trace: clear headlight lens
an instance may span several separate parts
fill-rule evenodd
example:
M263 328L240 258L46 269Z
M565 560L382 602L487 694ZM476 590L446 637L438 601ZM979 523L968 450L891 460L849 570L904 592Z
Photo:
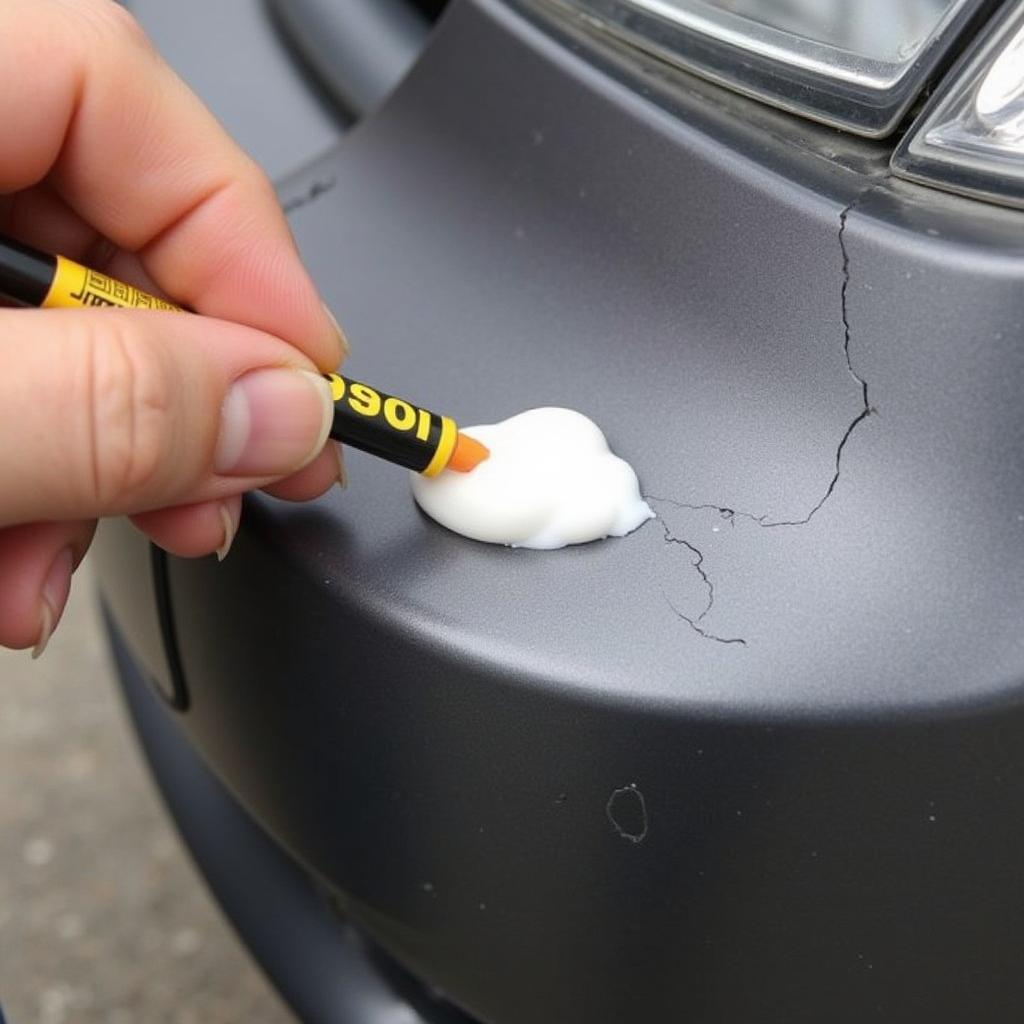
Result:
M950 83L936 94L892 158L895 173L927 184L1024 208L1024 3L1011 6L948 79Z
M541 0L583 12L635 46L727 86L802 115L874 138L890 133L919 94L964 25L979 8L983 0Z

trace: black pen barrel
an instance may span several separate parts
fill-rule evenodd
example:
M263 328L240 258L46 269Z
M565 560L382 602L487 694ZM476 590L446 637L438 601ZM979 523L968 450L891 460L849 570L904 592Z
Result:
M56 257L44 253L0 235L0 294L27 306L41 306L51 287L57 266Z

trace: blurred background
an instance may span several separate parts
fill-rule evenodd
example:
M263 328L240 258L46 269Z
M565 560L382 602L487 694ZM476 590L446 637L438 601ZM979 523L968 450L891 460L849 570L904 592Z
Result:
M125 722L99 623L88 561L78 573L64 620L43 657L34 663L26 652L0 651L0 1002L9 1024L132 1024L136 1022L178 1024L285 1024L294 1020L268 986L209 897L170 824Z

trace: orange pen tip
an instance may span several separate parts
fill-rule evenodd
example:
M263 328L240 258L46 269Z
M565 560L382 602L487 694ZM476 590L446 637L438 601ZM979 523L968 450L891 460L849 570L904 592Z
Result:
M489 457L490 451L486 446L469 436L459 432L454 450L446 468L463 473L468 473Z

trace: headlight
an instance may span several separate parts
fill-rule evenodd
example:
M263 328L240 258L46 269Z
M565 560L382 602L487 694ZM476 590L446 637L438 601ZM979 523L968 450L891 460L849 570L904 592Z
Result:
M892 167L897 174L928 184L1024 208L1024 4L1012 5L949 78L949 84L933 97L923 114L892 157Z
M582 12L636 47L730 87L807 117L875 138L891 132L921 91L961 30L982 5L982 0L542 0Z

